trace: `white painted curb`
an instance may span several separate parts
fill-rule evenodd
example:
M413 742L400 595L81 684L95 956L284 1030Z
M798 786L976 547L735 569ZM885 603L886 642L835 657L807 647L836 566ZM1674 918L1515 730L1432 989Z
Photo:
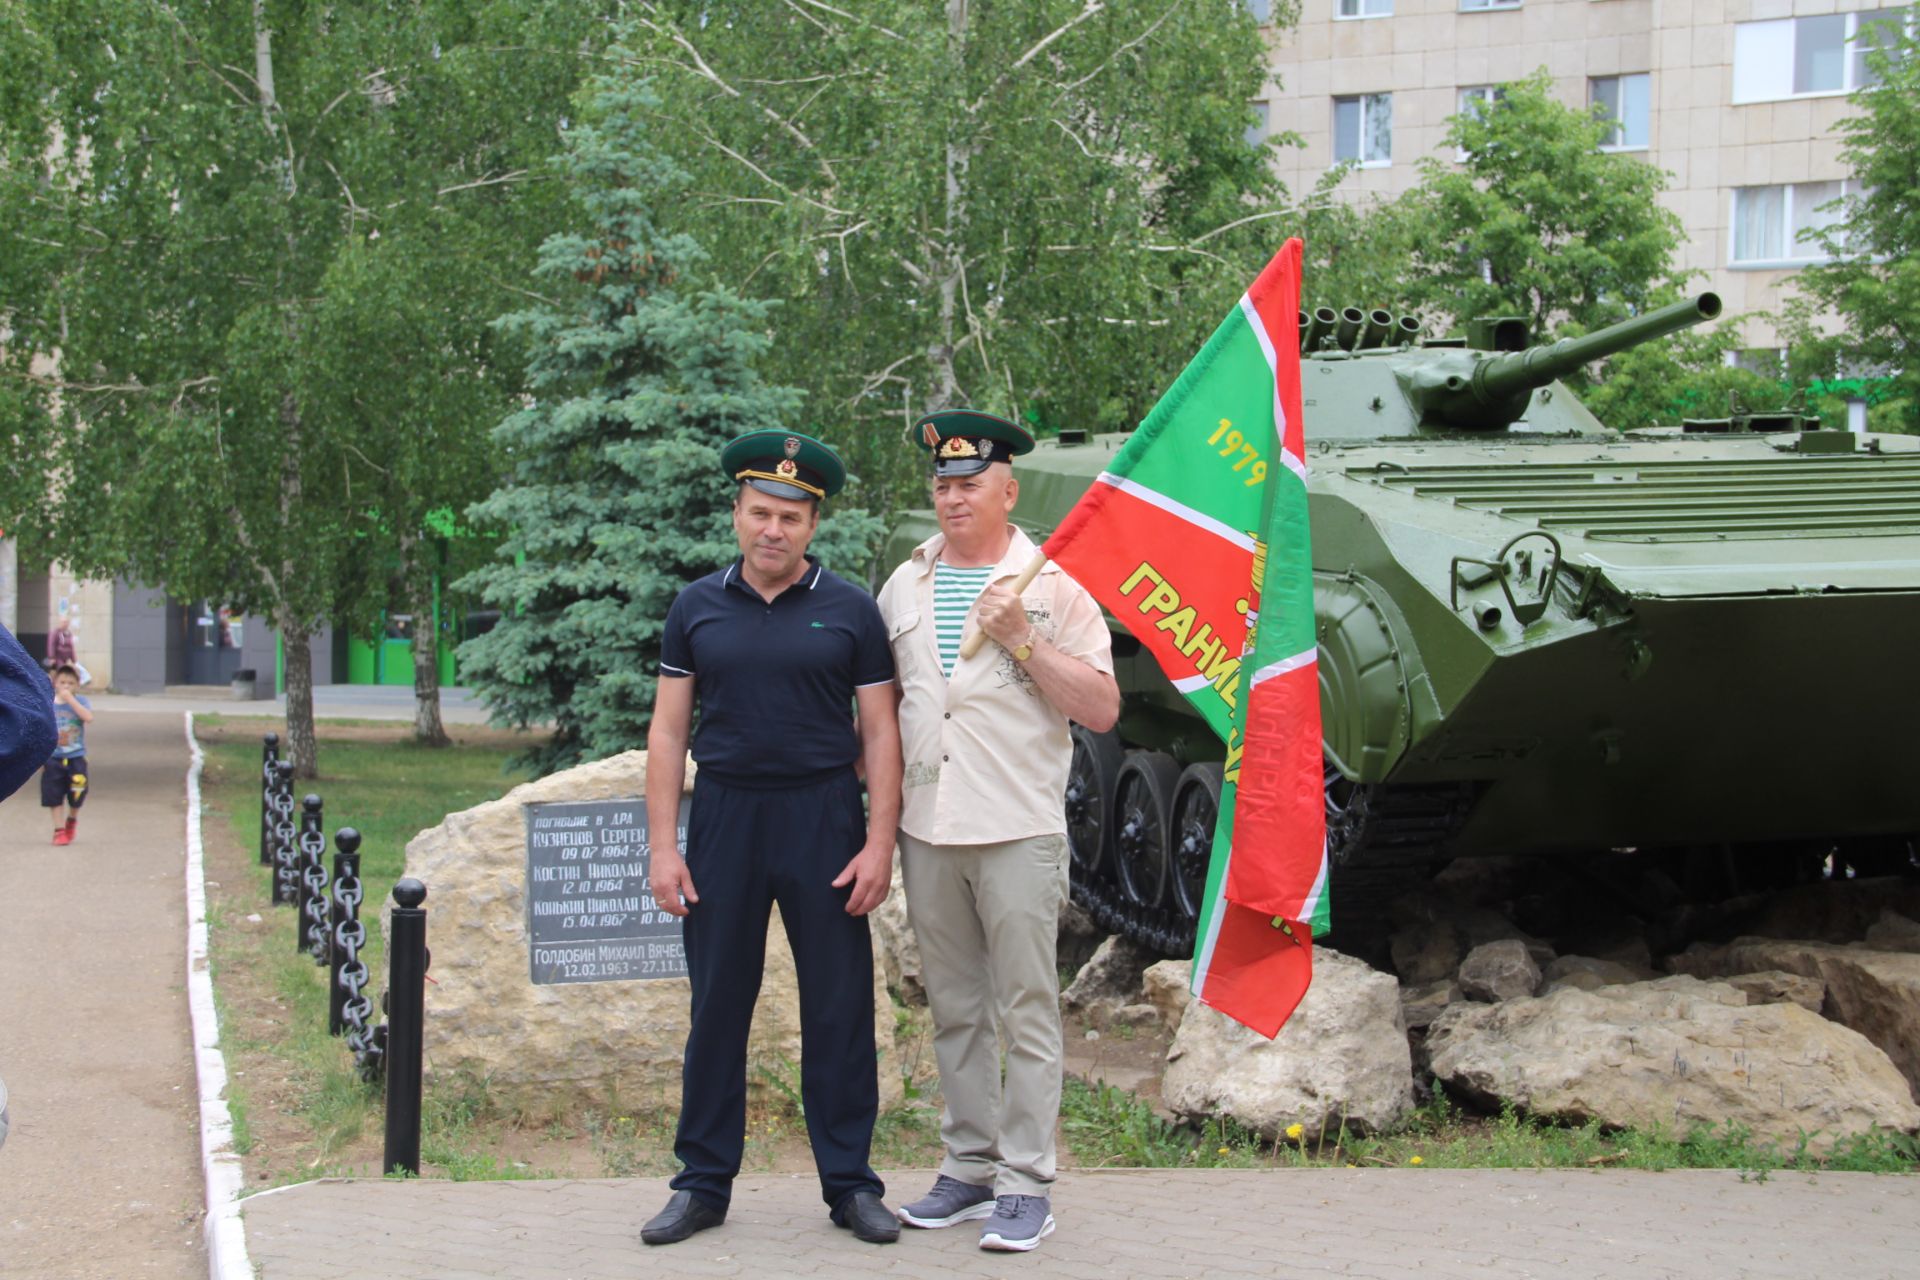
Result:
M199 1094L202 1162L206 1186L206 1213L204 1224L210 1280L253 1280L255 1270L247 1253L238 1197L244 1183L241 1160L233 1148L232 1118L226 1101L227 1069L219 1045L219 1025L211 985L202 835L200 781L204 758L194 736L194 715L189 710L184 717L191 762L186 778L186 889L188 913L187 982Z

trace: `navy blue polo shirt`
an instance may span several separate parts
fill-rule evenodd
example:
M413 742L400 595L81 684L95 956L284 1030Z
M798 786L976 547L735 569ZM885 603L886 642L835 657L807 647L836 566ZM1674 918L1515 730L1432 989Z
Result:
M699 716L691 747L695 763L733 785L756 787L804 786L853 765L860 750L853 722L854 689L893 682L894 666L884 624L873 596L827 570L808 555L809 571L769 602L743 580L740 560L683 588L669 611L662 639L660 674L693 677Z

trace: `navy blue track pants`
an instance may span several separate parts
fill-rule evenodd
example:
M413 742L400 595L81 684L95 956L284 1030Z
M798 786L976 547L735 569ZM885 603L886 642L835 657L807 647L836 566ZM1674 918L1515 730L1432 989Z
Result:
M685 858L700 901L692 905L683 930L693 997L675 1154L684 1167L671 1184L724 1211L744 1153L748 1031L764 968L764 948L772 904L778 903L797 970L803 1045L800 1084L808 1132L826 1203L834 1207L855 1191L885 1192L868 1161L878 1101L871 943L867 919L846 914L851 885L836 890L830 884L865 842L865 821L858 782L851 770L826 781L793 789L765 790L731 786L704 772L695 775Z

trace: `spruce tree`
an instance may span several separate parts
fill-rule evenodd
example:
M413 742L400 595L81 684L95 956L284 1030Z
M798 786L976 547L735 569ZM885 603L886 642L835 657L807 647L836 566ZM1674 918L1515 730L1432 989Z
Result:
M586 230L552 235L541 245L536 272L558 301L506 316L499 324L530 347L526 403L497 426L492 438L512 461L509 481L468 511L474 523L503 531L495 561L458 583L502 612L497 627L461 648L466 678L500 723L522 728L551 722L557 731L527 759L545 772L641 745L651 710L661 633L669 606L682 586L728 562L738 551L729 520L731 493L717 470L720 446L743 431L795 423L800 393L761 381L752 362L769 346L769 304L693 283L705 255L690 237L667 230L660 215L684 191L685 177L646 137L643 121L655 105L647 85L604 76L588 85L558 167L575 192ZM869 534L869 521L848 512L838 542Z

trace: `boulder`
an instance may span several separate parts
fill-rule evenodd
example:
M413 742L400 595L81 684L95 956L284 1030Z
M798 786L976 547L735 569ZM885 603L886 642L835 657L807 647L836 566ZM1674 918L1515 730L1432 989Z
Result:
M1729 973L1755 973L1778 970L1820 980L1826 986L1822 1014L1859 1033L1885 1051L1920 1096L1920 953L1874 951L1860 947L1742 937L1724 949L1721 957Z
M1864 939L1869 948L1882 951L1920 953L1920 924L1888 908L1882 911L1877 921L1867 928Z
M1807 1133L1812 1151L1823 1154L1839 1139L1877 1126L1911 1132L1920 1127L1920 1110L1888 1056L1857 1033L1827 1021L1794 1003L1749 1006L1743 991L1681 975L1652 982L1608 986L1593 992L1565 989L1545 997L1452 1006L1427 1030L1432 1072L1454 1092L1488 1106L1508 1102L1538 1117L1685 1132L1698 1125L1734 1124L1790 1149Z
M1097 1024L1114 1010L1122 1006L1141 1002L1144 998L1143 971L1160 956L1122 935L1112 935L1103 942L1061 995L1062 1011Z
M1446 920L1419 920L1394 932L1388 945L1394 970L1405 985L1425 987L1437 981L1450 980L1466 953L1464 934L1451 922Z
M527 828L522 806L532 803L637 798L645 793L646 752L636 751L591 763L514 788L504 797L455 814L408 841L404 871L427 884L432 981L427 987L423 1042L429 1078L470 1077L484 1082L491 1095L533 1116L551 1115L581 1103L603 1106L677 1105L690 995L686 978L539 985L530 982L527 929ZM801 1056L797 990L790 949L776 908L767 937L765 975L754 1018L749 1057L783 1078L796 1075ZM883 964L875 963L871 992L847 995L872 1000L875 1008L882 1106L898 1102L903 1087Z
M1191 961L1171 959L1160 961L1148 967L1142 974L1144 998L1159 1010L1161 1019L1169 1032L1177 1031L1191 1000Z
M924 1007L927 1001L917 941L909 920L899 858L896 851L891 891L883 903L869 915L876 962L882 968L886 985L905 1005Z
M1725 979L1727 984L1745 993L1749 1004L1793 1003L1814 1013L1821 1013L1825 997L1825 984L1822 980L1778 970L1769 970L1761 972L1731 975Z
M1650 967L1640 967L1613 960L1586 956L1568 955L1554 958L1541 972L1545 991L1571 986L1585 990L1594 990L1604 986L1651 980L1658 976Z
M1084 966L1108 935L1097 923L1091 915L1068 895L1063 897L1058 919L1057 942L1057 963L1061 969L1077 971Z
M1542 973L1525 941L1517 937L1480 944L1470 951L1462 962L1457 977L1462 991L1472 1000L1494 1002L1530 996L1539 988Z
M1711 937L1748 936L1843 943L1864 939L1868 931L1888 910L1911 919L1920 919L1920 879L1897 877L1824 880L1730 902L1702 916L1701 927L1712 929Z
M1291 1017L1271 1042L1197 1001L1188 1008L1169 1052L1161 1093L1169 1110L1194 1121L1224 1114L1274 1140L1296 1122L1310 1135L1335 1135L1344 1122L1350 1134L1388 1131L1404 1120L1414 1105L1410 1055L1397 980L1356 959L1322 948L1315 948L1313 984Z
M1457 982L1448 978L1416 987L1402 987L1401 1000L1404 1023L1410 1031L1425 1030L1446 1007L1465 998L1463 991Z

